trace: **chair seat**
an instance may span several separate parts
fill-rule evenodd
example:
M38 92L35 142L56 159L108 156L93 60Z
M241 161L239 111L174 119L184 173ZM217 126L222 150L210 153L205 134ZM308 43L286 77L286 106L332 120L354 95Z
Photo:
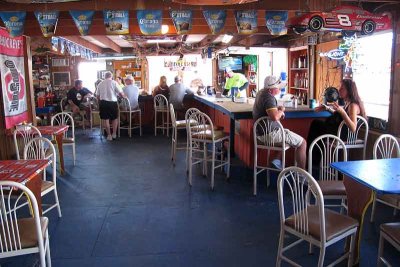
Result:
M386 223L381 225L380 227L381 231L385 232L387 235L391 237L394 241L400 245L400 224L399 222L397 223Z
M323 194L324 195L328 196L332 195L338 196L336 195L342 196L346 196L346 190L343 181L317 181L320 187Z
M29 248L38 246L38 241L36 233L35 224L34 218L23 218L17 220L20 237L21 243L21 247L24 248ZM46 217L40 217L40 220L43 238L45 237L45 234L48 227L48 218ZM2 241L3 239L2 243L5 240L3 236L2 232L0 232L0 237ZM14 239L11 243L13 244L13 247L15 247ZM10 244L9 240L6 244ZM8 240L8 237L5 238Z
M207 124L208 125L202 125L192 126L191 129L192 132L207 130L211 130L211 125ZM223 131L223 127L218 126L214 126L214 131ZM195 125L194 123L193 125Z
M75 143L74 138L63 138L63 144L71 144Z
M349 230L358 226L358 222L354 219L348 216L340 214L336 212L329 209L325 209L325 218L326 240L328 241L344 233ZM308 227L310 235L319 240L321 239L320 232L320 228L319 207L315 206L308 206ZM295 229L295 221L294 219L295 215L292 215L285 220L285 225ZM302 211L297 216L304 216Z
M52 187L53 185L54 187L54 183L50 181L42 181L41 186L41 192L43 192Z
M192 134L192 137L196 139L217 140L228 136L228 135L221 131L214 131L214 136L212 135L212 131L210 130L204 130Z
M377 199L381 200L382 201L390 204L394 206L400 206L400 195L384 194L382 195L377 195Z
M282 148L282 143L274 143L274 146L266 146L265 143L260 140L257 139L257 147L260 148L267 148L271 147L278 148ZM287 144L285 144L285 148L284 149L286 150L290 148L291 147Z
M186 128L186 120L180 120L176 121L176 127L179 128Z

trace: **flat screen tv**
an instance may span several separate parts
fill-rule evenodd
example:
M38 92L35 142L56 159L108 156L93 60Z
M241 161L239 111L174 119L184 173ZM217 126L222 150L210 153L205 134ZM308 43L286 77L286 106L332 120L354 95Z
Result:
M242 57L240 56L235 56L237 57L231 56L227 56L229 57L223 57L219 59L218 64L219 71L224 71L226 67L230 67L233 71L237 70L241 71L243 69L242 66L243 62L242 61Z

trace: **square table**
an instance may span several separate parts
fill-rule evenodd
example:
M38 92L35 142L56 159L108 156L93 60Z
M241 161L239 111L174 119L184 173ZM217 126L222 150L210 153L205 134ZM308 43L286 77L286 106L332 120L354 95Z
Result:
M380 194L400 194L400 158L395 158L391 159L385 159L365 160L341 162L337 162L331 163L331 167L339 171L345 175L343 181L346 189L348 209L348 215L359 221L359 227L356 239L356 251L354 259L356 263L358 262L363 220L367 209L373 200L373 191L374 191Z
M64 164L63 149L63 141L64 133L68 130L69 126L67 125L58 125L54 126L39 126L37 127L39 131L40 131L42 135L51 135L55 141L56 141L59 154L60 170L62 176L65 172Z
M40 213L42 213L41 202L41 189L42 179L39 174L44 171L46 167L50 164L50 160L0 160L0 181L12 181L20 183L27 186L31 190L35 196L37 201Z

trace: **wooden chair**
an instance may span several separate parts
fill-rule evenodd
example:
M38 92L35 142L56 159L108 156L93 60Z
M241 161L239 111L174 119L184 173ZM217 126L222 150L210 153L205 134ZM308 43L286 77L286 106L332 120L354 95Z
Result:
M285 134L284 129L282 125L279 121L272 121L266 116L260 118L254 123L253 128L254 157L253 170L253 194L256 195L257 193L257 175L262 172L266 170L267 172L267 186L271 185L270 184L270 170L276 171L280 172L282 170L271 167L258 165L258 150L266 151L267 159L267 164L269 163L271 151L280 151L282 155L281 160L282 164L282 168L285 168L285 153L290 147L285 141Z
M51 210L57 208L59 217L62 217L60 205L58 197L57 188L57 178L56 174L57 158L56 151L53 144L47 138L43 137L36 137L27 144L24 149L24 159L45 159L47 155L51 155L52 167L52 176L51 180L46 180L46 175L44 175L44 179L42 180L41 191L41 195L42 197L49 193L53 191L55 199L55 204L51 205L48 209L43 209L43 214L45 214ZM44 206L46 204L41 204Z
M387 266L393 266L383 257L384 247L384 241L388 242L395 248L400 252L400 223L396 222L398 223L386 223L381 225L380 228L380 238L379 243L378 258L377 267L382 266L381 262L382 263L383 263Z
M169 136L169 132L170 124L169 119L170 121L170 117L167 98L163 95L159 94L154 97L154 125L155 137L157 134L157 129L161 129L164 135L164 131L166 130L167 136ZM161 117L161 124L157 123L158 117L159 114Z
M128 130L128 134L131 139L132 136L132 129L139 129L140 133L140 136L142 136L141 115L141 110L139 107L136 109L132 109L128 98L122 98L120 103L119 104L119 120L118 135L120 138L120 129L124 129ZM121 114L125 114L128 120L128 125L126 126L121 126ZM138 123L133 124L132 119L134 115L138 115Z
M399 144L397 140L394 136L387 134L382 134L376 141L373 148L373 158L376 159L397 158L400 157L400 149ZM379 195L375 193L373 195L373 202L370 221L373 222L375 214L376 207L376 203L379 202L386 205L394 208L394 214L396 214L398 208L400 209L400 195L391 195L387 194ZM376 177L374 178L378 179L381 177Z
M338 206L347 209L346 201L347 197L346 190L342 180L339 180L339 176L338 171L330 167L330 163L338 161L347 161L347 151L344 142L337 136L328 134L320 136L311 143L309 149L308 173L312 174L313 166L312 167L313 159L313 150L315 150L314 155L318 155L320 159L318 171L319 172L318 176L319 178L318 183L325 199L337 199L341 200L341 205L324 205L327 207L334 207Z
M280 220L280 234L276 267L281 266L282 260L294 266L301 266L283 254L288 250L303 241L305 241L320 248L318 267L322 267L324 263L326 248L335 243L351 236L350 249L328 266L332 266L348 258L348 267L353 265L353 254L355 246L355 237L358 226L358 222L352 218L347 216L325 208L324 201L324 197L317 181L306 171L294 166L285 169L279 174L277 186L278 186L278 197ZM284 245L287 234L293 235L299 239L286 246ZM286 188L289 194L283 192ZM311 204L311 200L314 200L314 204Z
M1 243L0 250L0 258L6 258L28 254L39 253L40 259L40 266L45 267L47 262L48 266L51 266L50 248L49 244L48 225L48 217L40 217L37 201L33 193L25 186L19 183L8 181L0 181L0 238ZM21 218L18 214L20 202L28 200L31 213L31 217Z
M339 126L337 136L343 140L345 144L347 150L352 149L363 149L363 159L367 158L366 157L366 151L368 134L369 128L367 120L363 117L361 116L357 116L357 125L356 130L355 132L351 132L349 128L347 126L343 120ZM342 131L344 131L344 129L347 129L347 136L342 136ZM361 131L362 128L365 131Z
M225 166L227 167L226 175L229 179L230 169L230 151L228 148L228 154L226 159L223 158L224 142L227 142L227 147L229 148L230 139L228 135L221 131L214 131L214 127L210 118L205 114L201 112L195 112L189 116L189 121L194 123L188 127L189 131L189 184L192 185L192 175L193 165L203 163L203 175L207 175L207 162L211 160L211 189L214 190L214 177L215 169ZM209 145L211 148L211 156L207 155Z
M14 131L13 133L13 137L16 154L18 160L22 158L20 154L18 139L22 142L22 152L23 154L23 149L29 141L36 137L40 137L42 136L39 130L35 126L31 125L18 125Z
M62 112L54 115L51 120L51 124L52 126L57 125L69 125L69 129L71 130L71 134L69 134L69 131L65 131L63 139L62 142L63 146L70 146L72 147L73 157L73 164L75 167L76 161L76 152L75 145L76 141L75 136L75 125L73 117L68 113L64 112Z
M174 108L172 104L168 104L170 105L170 112L172 129L171 144L171 159L174 165L175 165L176 157L176 150L186 150L188 145L184 146L180 146L178 143L178 130L185 130L186 128L186 120L176 120L175 112Z

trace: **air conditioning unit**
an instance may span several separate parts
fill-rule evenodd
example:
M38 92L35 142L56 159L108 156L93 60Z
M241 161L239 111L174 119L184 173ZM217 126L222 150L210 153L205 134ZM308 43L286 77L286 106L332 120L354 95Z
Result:
M65 58L53 58L52 61L52 66L55 67L60 67L69 66L69 60Z

